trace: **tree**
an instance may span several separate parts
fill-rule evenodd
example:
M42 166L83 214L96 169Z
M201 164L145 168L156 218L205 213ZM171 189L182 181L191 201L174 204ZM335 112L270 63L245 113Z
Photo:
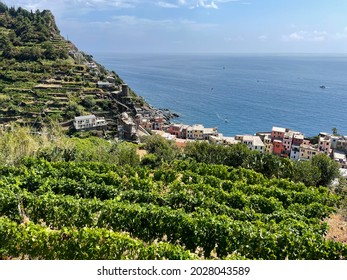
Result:
M0 13L4 13L8 11L8 9L7 5L3 4L5 3L0 2Z
M224 164L228 156L226 151L228 147L216 144L211 144L207 142L203 141L200 142L196 141L195 142L191 142L186 145L185 151L186 155L194 159L198 162L204 162L210 164Z
M243 164L243 166L249 169L252 169L257 172L261 173L268 178L274 177L279 178L289 178L292 176L293 168L293 163L287 158L281 158L277 156L269 154L264 154L254 151L250 153L247 159Z
M42 46L44 49L44 56L46 59L55 60L59 57L59 53L58 52L54 47L54 46L51 42L47 41L43 43Z
M293 164L293 171L292 180L295 182L302 182L307 186L317 186L319 181L321 177L321 173L320 169L316 166L313 165L311 161L295 161Z
M158 160L163 161L171 161L177 157L179 151L177 145L173 142L165 139L159 135L151 135L153 136L149 136L144 139L145 147L145 148L148 152L153 154L157 156Z
M238 167L243 165L243 164L247 159L250 156L251 152L248 147L244 144L238 143L238 144L230 146L227 146L227 148L226 153L227 151L227 157L224 164L228 165L229 166Z
M194 142L188 143L185 149L186 155L194 159L198 162L204 162L210 164L224 164L229 166L238 167L243 165L247 160L251 153L247 146L243 144L239 144L228 146L201 141L199 142Z
M41 49L38 47L35 46L31 47L25 47L22 49L21 49L16 58L21 61L26 61L24 60L32 61L36 61L41 57L42 53Z
M333 135L337 135L337 128L335 127L333 127L332 130Z
M67 118L72 118L76 116L80 116L84 114L84 108L80 105L73 101L70 101L68 104L68 105L64 111L65 114Z
M137 153L137 147L135 144L126 142L121 142L119 143L113 144L111 148L110 153L118 158L118 163L119 165L123 165L138 166L140 161L140 157Z
M0 50L4 49L9 48L11 47L11 43L8 37L2 36L0 38Z
M82 104L89 109L93 108L96 104L96 100L92 97L91 96L87 96L87 97L83 99Z
M325 154L319 154L312 158L312 165L318 168L321 174L320 179L317 184L317 185L328 186L333 180L339 176L339 164L333 160Z

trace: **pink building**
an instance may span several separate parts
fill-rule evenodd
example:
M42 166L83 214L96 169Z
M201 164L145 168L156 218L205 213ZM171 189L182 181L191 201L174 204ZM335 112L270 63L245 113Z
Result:
M277 127L273 127L272 130L271 135L272 141L277 140L283 140L284 136L286 132L286 128Z
M303 144L304 140L304 135L302 134L296 134L293 136L293 140L292 145L297 146L301 146L299 145Z

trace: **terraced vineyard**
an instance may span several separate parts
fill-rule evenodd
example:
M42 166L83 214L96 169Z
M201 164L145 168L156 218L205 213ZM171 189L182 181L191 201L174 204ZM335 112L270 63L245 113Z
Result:
M115 72L106 70L103 66L94 61L93 57L81 51L72 43L62 37L51 12L46 10L42 11L30 12L21 8L9 8L0 1L0 128L14 123L39 128L59 123L68 126L70 121L76 116L92 114L106 118L110 124L109 130L114 130L113 124L117 116L124 109L115 102L111 92L121 91L122 80ZM144 101L130 90L132 100L127 100L129 106L139 103L143 105ZM109 86L105 89L98 86L97 82L107 82Z
M327 225L321 221L334 211L338 198L330 193L326 187L311 188L282 179L265 179L262 175L251 170L186 161L176 161L155 169L144 167L124 167L102 163L50 162L41 159L27 158L19 167L2 167L0 173L0 255L2 259L14 258L37 259L199 259L203 258L226 259L346 259L347 247L340 243L325 240Z

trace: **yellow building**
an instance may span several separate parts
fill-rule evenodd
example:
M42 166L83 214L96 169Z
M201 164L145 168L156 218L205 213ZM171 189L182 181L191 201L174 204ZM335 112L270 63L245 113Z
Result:
M311 159L316 155L320 153L320 151L316 148L310 145L301 144L299 152L300 152L299 159L302 160L307 160Z

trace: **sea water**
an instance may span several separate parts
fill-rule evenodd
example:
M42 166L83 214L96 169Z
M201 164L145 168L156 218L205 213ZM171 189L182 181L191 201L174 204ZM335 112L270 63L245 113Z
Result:
M232 136L238 134L253 134L260 131L271 131L273 126L284 127L303 132L306 136L313 136L321 132L331 132L333 127L337 128L338 133L347 135L347 56L293 55L258 55L164 54L132 54L100 53L94 55L95 60L103 65L109 70L114 70L138 95L142 96L153 106L159 108L167 108L181 115L173 122L189 124L202 124L206 127L217 127L220 132L227 136Z

